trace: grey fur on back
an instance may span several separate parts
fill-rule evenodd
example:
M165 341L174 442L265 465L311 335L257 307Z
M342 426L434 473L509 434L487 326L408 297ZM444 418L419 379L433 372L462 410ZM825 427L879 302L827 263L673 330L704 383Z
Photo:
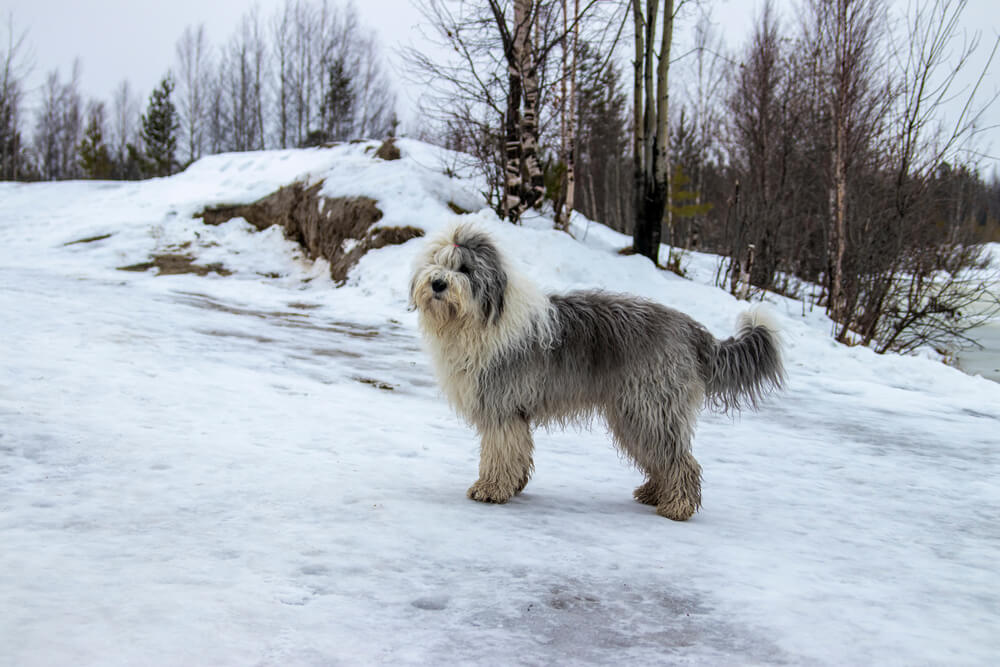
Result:
M696 322L682 313L642 299L597 291L580 291L550 297L552 312L551 338L522 341L496 357L486 371L480 383L480 406L484 413L500 418L519 413L527 415L536 423L570 420L586 416L615 401L626 385L641 377L658 384L673 386L697 381L708 359L699 357L699 351L706 355L713 337ZM685 345L666 345L671 341L688 341Z
M677 399L683 390L708 399L711 406L725 410L756 407L766 391L781 386L783 375L778 340L760 315L743 315L737 336L720 342L695 320L681 312L644 299L599 291L579 291L549 297L554 312L551 338L523 341L494 358L480 382L479 406L484 418L500 419L521 413L536 423L565 421L588 416L602 407L622 400L615 397L632 384L645 381L662 388L664 400Z

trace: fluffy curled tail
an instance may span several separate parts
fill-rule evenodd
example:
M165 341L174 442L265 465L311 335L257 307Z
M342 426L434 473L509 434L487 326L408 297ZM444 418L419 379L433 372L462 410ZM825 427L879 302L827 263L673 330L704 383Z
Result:
M767 314L758 309L741 313L738 323L738 330L735 336L722 341L716 341L708 369L707 396L711 405L724 411L737 410L747 407L756 408L765 394L783 385L785 375L781 357L781 344L776 324Z

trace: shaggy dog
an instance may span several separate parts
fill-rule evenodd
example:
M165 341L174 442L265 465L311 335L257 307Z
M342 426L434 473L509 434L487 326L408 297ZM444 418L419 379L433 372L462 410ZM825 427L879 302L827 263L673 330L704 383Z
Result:
M783 370L776 327L758 311L742 314L737 337L718 342L703 326L681 312L635 297L590 290L548 296L510 268L488 233L475 225L459 224L428 243L415 263L410 292L439 382L452 405L481 435L479 478L467 492L470 499L503 504L525 487L533 471L531 427L554 422L561 424L602 414L618 447L645 473L646 481L633 492L637 501L655 506L658 514L674 520L688 520L701 504L700 466L690 451L696 418L704 402L723 410L755 405L765 392L782 384Z

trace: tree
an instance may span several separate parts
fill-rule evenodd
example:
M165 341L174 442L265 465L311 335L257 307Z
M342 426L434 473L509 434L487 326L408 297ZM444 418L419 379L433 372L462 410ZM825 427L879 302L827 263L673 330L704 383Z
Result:
M275 143L280 146L316 145L333 140L333 135L343 139L372 136L383 136L390 131L394 112L395 98L381 60L375 34L359 25L358 13L350 3L344 8L324 2L287 0L268 25L272 41L272 87L275 103L273 115Z
M577 82L579 48L579 24L577 20L579 13L579 0L573 0L572 22L574 27L570 31L570 0L562 0L563 31L567 34L562 43L562 76L560 108L561 140L560 157L565 166L564 189L555 207L555 222L558 229L568 231L575 204L576 192L576 138L578 127L577 111L578 107Z
M36 124L33 142L41 177L47 180L76 178L80 173L77 158L77 151L82 132L82 101L79 93L80 63L76 60L70 80L65 83L61 82L58 70L50 72L44 85L42 103L36 114Z
M664 0L660 33L660 47L656 50L657 16L660 9L660 0L647 0L644 11L639 0L632 0L635 50L633 93L634 97L634 147L633 151L636 204L636 219L633 235L634 251L657 262L663 223L670 229L672 222L669 204L671 196L670 184L669 123L669 70L674 23L677 13L686 4L686 0Z
M734 206L735 223L727 235L725 251L730 258L728 287L733 294L742 293L752 285L765 289L771 288L779 267L790 271L794 260L790 255L803 249L790 244L802 239L793 221L802 218L803 200L811 191L796 175L807 175L815 181L817 174L809 174L811 160L801 159L804 111L796 101L806 96L799 82L798 63L793 59L794 48L788 48L782 40L772 3L765 2L734 80L728 102L727 125L732 175L739 187L739 197Z
M132 146L135 153L135 147L141 145L141 138L138 133L140 117L140 102L135 96L128 81L123 79L116 88L113 95L111 123L110 146L114 168L114 177L120 179L138 179L144 177L134 160L130 161L129 147Z
M266 66L266 48L258 15L254 11L242 18L239 29L231 38L223 54L218 71L220 89L216 93L223 119L216 129L227 131L222 150L246 151L263 149L266 144L264 128L264 105Z
M844 283L844 260L847 247L848 181L858 164L870 151L872 143L880 130L878 124L885 117L891 93L885 89L883 67L877 52L879 34L884 28L878 0L813 0L810 9L821 75L829 82L825 90L830 132L828 195L829 199L828 256L828 312L834 321L845 321L847 307ZM838 337L842 338L846 327Z
M25 156L21 130L23 107L23 82L30 71L30 58L26 51L26 32L15 36L13 20L9 18L7 22L7 37L6 44L0 52L0 180L14 180L25 176L28 166Z
M352 138L351 133L354 127L354 112L355 102L351 79L346 68L343 56L337 56L328 67L328 84L321 108L321 122L323 130L324 141L345 141Z
M159 87L154 90L150 97L146 112L141 119L141 135L144 145L144 155L152 176L168 176L176 171L178 164L175 156L178 142L177 133L179 126L176 110L170 96L174 88L173 80L169 75L162 79Z
M406 51L411 76L427 90L421 106L430 118L438 122L450 145L460 136L463 145L483 156L476 162L487 180L490 200L498 214L515 223L528 208L540 204L546 191L541 160L545 115L559 109L546 101L561 82L557 64L550 54L583 21L589 17L596 2L591 0L582 6L574 21L564 26L558 3L535 0L489 0L486 6L445 0L425 0L420 6L435 34L427 37L454 55L445 58L431 57L412 48Z
M108 147L104 140L104 131L105 119L104 104L100 102L92 102L88 108L86 128L79 149L80 166L84 177L92 179L110 179L113 175L114 167Z
M684 132L675 132L676 139L672 141L672 161L681 166L691 179L691 188L695 195L695 204L701 206L712 197L719 198L721 193L711 191L712 185L717 182L724 159L722 148L723 120L727 115L722 112L728 68L735 63L726 53L725 42L715 28L710 11L701 8L694 30L693 54L685 60L686 74L681 76L683 100L682 113L689 122ZM684 235L675 235L674 244L690 249L699 249L702 241L702 230L708 212L689 217Z
M204 25L200 25L195 29L186 27L175 48L177 60L178 84L178 118L187 152L187 162L192 162L202 155L204 148L205 117L207 113L211 72L209 49L205 35Z
M628 101L622 86L622 76L616 64L607 58L588 42L579 43L577 62L577 109L575 145L576 171L576 200L572 204L590 219L600 221L622 232L631 232L633 200L631 161L628 157L629 139L627 130L628 118Z

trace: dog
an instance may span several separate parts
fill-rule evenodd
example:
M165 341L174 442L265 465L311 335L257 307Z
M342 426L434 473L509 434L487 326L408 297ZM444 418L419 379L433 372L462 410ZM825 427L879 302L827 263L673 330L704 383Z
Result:
M765 394L782 386L784 375L778 331L773 321L759 310L741 314L736 336L719 342L698 322L677 310L633 296L596 291L546 295L509 265L491 235L482 226L460 223L428 241L414 263L409 295L441 388L455 410L478 431L481 438L479 477L466 494L475 501L502 504L524 489L533 471L532 427L554 423L562 425L600 415L606 420L616 445L645 474L645 482L634 491L635 500L656 507L657 514L678 521L688 520L701 506L701 467L690 451L696 419L704 403L724 411L756 406Z

